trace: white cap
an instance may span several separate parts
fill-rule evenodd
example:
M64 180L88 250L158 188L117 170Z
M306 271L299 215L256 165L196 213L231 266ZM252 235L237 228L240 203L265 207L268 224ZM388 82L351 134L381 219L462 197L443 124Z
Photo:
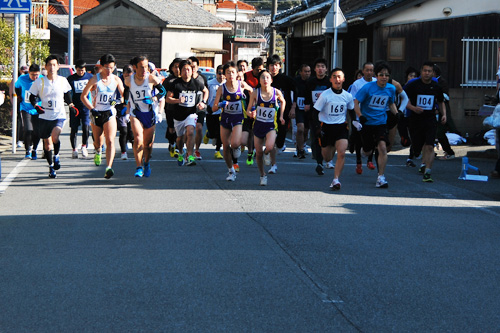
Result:
M150 71L155 71L156 67L155 67L154 63L150 62L149 61L148 66Z

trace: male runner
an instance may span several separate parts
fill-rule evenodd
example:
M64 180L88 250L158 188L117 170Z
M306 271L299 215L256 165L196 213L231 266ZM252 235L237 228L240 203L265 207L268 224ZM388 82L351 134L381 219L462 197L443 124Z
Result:
M30 95L29 91L33 83L40 75L40 67L33 63L29 68L28 74L21 75L15 83L15 87L16 93L20 100L20 108L23 124L24 122L24 142L26 153L25 158L36 160L37 158L37 147L40 140L38 133L38 114L35 108L31 105L29 95Z
M297 93L297 98L296 100L297 106L294 119L292 119L292 123L294 120L297 128L295 138L296 136L296 156L300 159L305 159L306 152L304 147L307 139L307 135L309 130L309 117L306 116L305 109L305 101L307 86L307 82L310 78L311 74L311 70L310 66L306 64L302 64L299 71L299 75L295 78L295 82Z
M79 112L74 107L71 97L71 87L65 77L57 75L59 67L59 61L57 55L49 55L45 61L45 68L47 71L47 76L39 77L32 85L30 89L30 101L32 105L37 111L39 115L39 130L38 134L44 143L44 155L49 165L49 178L56 178L56 170L59 170L61 166L59 157L60 145L59 137L61 133L66 117L66 111L63 103L68 103L71 112ZM37 104L37 96L41 101L41 106Z
M333 180L330 186L333 190L340 190L341 186L339 178L345 163L345 154L348 144L349 126L347 122L347 112L354 110L354 105L353 98L351 94L342 89L342 85L345 80L345 76L343 72L340 68L335 68L332 72L330 79L332 85L330 89L323 91L314 105L314 110L311 111L314 119L318 122L315 126L321 129L319 140L325 160L332 160L336 150L337 154Z
M90 129L90 112L81 101L81 94L88 82L92 78L91 74L86 72L86 62L80 59L75 62L76 73L68 77L68 81L72 89L73 96L72 96L75 106L79 111L79 113L70 112L70 125L71 131L70 136L70 140L73 151L72 154L72 158L78 158L77 143L77 135L78 129L81 123L82 129L82 141L81 150L82 158L88 158L88 152L87 148Z
M203 137L203 126L205 121L205 117L207 109L205 103L205 107L196 111L198 117L197 119L195 139L195 150L194 155L197 160L201 160L202 158L200 151L199 151ZM191 59L193 73L192 78L198 81L203 84L206 89L207 87L207 81L206 77L198 73L199 65L199 59L194 56L189 57L190 61ZM208 97L208 94L203 100L206 102Z

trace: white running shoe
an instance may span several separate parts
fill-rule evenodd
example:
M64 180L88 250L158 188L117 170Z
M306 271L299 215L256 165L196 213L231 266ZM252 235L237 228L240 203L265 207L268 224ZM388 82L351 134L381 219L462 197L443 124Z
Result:
M235 181L236 179L236 174L232 172L228 172L228 177L225 179L228 181Z
M124 160L128 160L128 157L127 152L123 152L122 154L121 152L121 159Z
M339 179L334 179L331 184L330 187L333 190L340 190L341 186L341 183L337 180Z
M78 152L77 150L73 150L72 153L72 159L78 159Z
M268 173L271 174L276 174L277 172L277 170L278 168L276 164L274 165L269 169Z
M331 162L333 161L328 161L326 164L326 168L329 169L334 169L335 165Z
M271 165L271 158L270 153L268 154L264 154L263 156L264 164L267 166Z
M265 175L261 177L260 178L260 186L267 186L267 176Z
M388 186L388 182L386 180L384 175L379 175L377 179L376 186L378 188L387 188Z
M285 151L287 147L285 143L282 148L278 150L281 152L285 152Z
M82 146L81 149L81 153L83 158L86 159L88 156L88 151L86 146Z

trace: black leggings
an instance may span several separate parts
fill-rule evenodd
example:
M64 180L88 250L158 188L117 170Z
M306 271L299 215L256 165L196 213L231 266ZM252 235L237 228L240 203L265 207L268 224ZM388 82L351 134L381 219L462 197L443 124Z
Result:
M89 131L89 125L83 124L82 125L82 146L86 146L88 145ZM77 136L78 128L80 127L72 127L71 130L70 137L71 145L73 149L76 149L77 143Z

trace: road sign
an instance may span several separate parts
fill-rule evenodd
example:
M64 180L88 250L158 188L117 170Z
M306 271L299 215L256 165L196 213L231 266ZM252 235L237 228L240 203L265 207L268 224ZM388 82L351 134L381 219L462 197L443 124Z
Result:
M0 13L23 14L31 14L32 8L32 1L30 0L0 0Z

